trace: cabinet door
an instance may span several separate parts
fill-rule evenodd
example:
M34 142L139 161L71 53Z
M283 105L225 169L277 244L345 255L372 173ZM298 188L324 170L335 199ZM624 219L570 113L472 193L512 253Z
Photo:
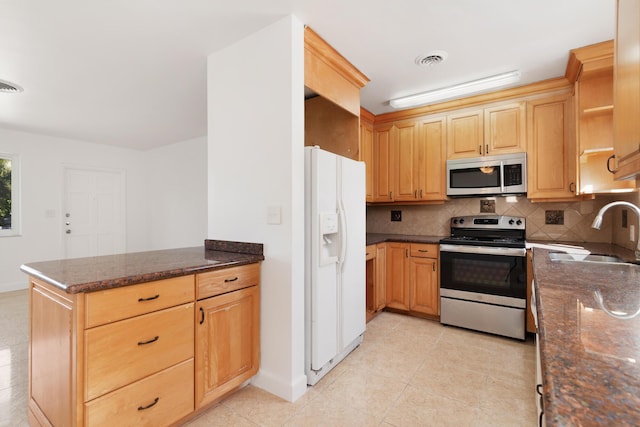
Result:
M521 152L525 151L525 122L526 118L525 109L525 104L520 102L486 108L484 111L484 155L494 155Z
M446 138L445 117L421 121L418 134L417 149L415 150L418 166L413 168L417 171L416 178L417 182L416 186L419 200L446 200Z
M393 125L386 125L382 127L374 129L373 139L374 159L374 190L373 201L382 202L388 202L393 201L393 165L392 138Z
M438 315L438 282L437 259L412 257L409 258L410 274L410 310L432 315Z
M259 286L253 286L248 288L198 301L196 315L196 409L217 399L257 373L259 366L259 325L260 307Z
M373 129L368 125L362 124L360 128L361 134L361 161L364 161L366 170L366 202L372 202L374 195L374 162L373 139Z
M613 113L614 127L614 148L617 162L616 179L623 179L627 177L636 176L640 171L640 120L637 119L640 115L640 3L636 0L617 0L617 24L615 41L614 66L614 109Z
M366 254L365 258L366 266L365 274L366 278L365 282L366 284L366 318L368 322L372 318L376 311L376 271L376 245L366 245Z
M402 122L394 124L396 128L393 141L394 149L395 190L394 197L394 201L413 201L419 198L418 196L414 178L417 174L417 169L414 169L415 165L414 160L418 156L414 152L417 141L417 122Z
M571 199L575 197L576 183L576 158L575 143L571 126L571 95L563 95L531 101L527 105L528 151L528 198L535 199Z
M448 115L447 120L448 150L448 159L474 157L484 155L483 137L483 114L481 110Z
M526 327L526 332L536 333L536 328L531 305L530 305L532 293L533 270L532 257L532 252L530 248L527 251L527 304Z
M375 284L376 288L375 297L376 312L384 308L386 304L386 243L380 243L376 245L376 269L375 276L376 274Z
M403 310L409 310L409 272L408 259L409 245L402 243L387 243L386 254L387 267L386 276L386 306Z

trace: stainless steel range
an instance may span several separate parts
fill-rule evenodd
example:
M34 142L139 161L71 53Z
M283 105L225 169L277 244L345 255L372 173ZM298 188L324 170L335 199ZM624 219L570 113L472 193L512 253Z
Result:
M525 336L526 287L527 279L525 240L526 236L525 219L520 217L489 215L453 217L450 222L451 236L440 241L440 275L441 323L524 340Z

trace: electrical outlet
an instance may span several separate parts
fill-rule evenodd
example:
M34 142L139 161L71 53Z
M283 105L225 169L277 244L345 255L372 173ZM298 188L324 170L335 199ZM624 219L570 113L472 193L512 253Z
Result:
M391 221L402 221L402 211L400 210L391 210Z

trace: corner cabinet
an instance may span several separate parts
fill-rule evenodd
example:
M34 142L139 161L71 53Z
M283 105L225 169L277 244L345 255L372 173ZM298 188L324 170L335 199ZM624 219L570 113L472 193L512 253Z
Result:
M572 94L567 94L527 101L527 118L528 140L527 158L528 162L528 186L527 197L533 201L558 200L573 200L576 195L576 150L572 122Z
M617 21L614 54L614 108L613 112L614 148L616 163L615 179L625 179L640 176L640 33L640 3L636 0L617 0Z
M196 344L195 365L196 369L195 396L196 410L215 401L239 386L258 372L259 365L260 329L259 331L260 305L259 283L260 277L259 263L236 267L196 275L198 298L196 313Z

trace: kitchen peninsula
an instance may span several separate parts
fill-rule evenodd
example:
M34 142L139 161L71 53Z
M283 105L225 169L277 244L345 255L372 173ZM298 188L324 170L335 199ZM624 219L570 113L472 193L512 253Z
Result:
M640 314L640 266L628 263L610 263L562 261L552 261L549 254L556 251L546 248L533 248L533 258L543 392L544 416L547 425L640 425ZM584 248L594 254L614 255L628 261L633 260L633 251L606 244L584 244Z
M189 417L237 388L258 372L259 364L260 262L264 260L262 244L207 240L203 247L186 248L31 263L22 266L21 270L30 276L29 420L31 426L169 425Z

